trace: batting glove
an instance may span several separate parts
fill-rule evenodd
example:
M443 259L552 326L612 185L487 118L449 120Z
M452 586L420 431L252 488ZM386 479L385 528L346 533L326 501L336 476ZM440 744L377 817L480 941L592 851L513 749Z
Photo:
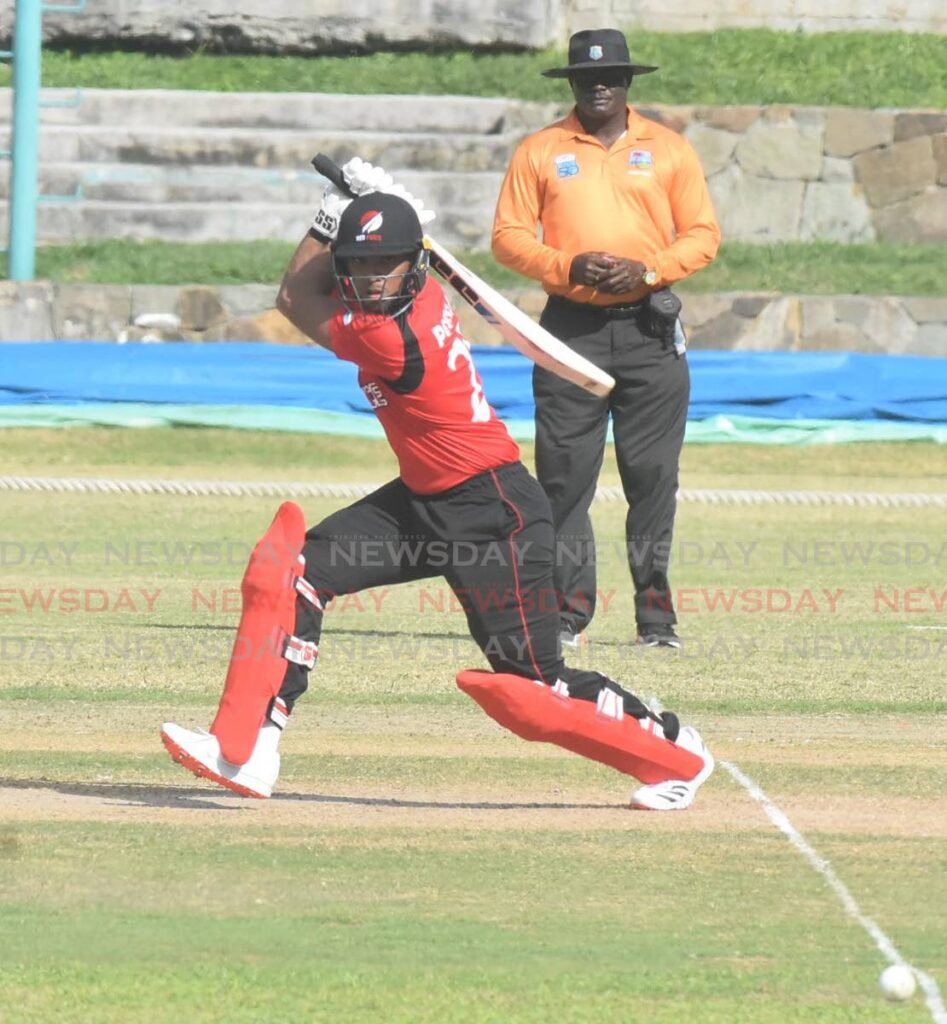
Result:
M341 170L351 190L357 195L375 191L389 191L393 183L392 177L382 168L374 165L355 157L342 166Z
M404 186L394 182L390 174L382 168L355 157L342 166L342 172L350 189L358 195L374 192L382 192L395 195L407 202L414 208L422 226L436 218L435 212L426 208L424 202L406 190ZM340 217L352 199L331 183L325 189L322 202L313 219L311 229L315 235L329 244L337 238Z
M415 197L400 184L395 183L391 175L379 166L373 165L356 157L347 162L341 169L349 185L356 194L360 195L375 191L396 195L408 202L415 210L422 225L434 219L436 215L433 211L426 209L423 201Z
M432 210L426 208L423 201L409 192L401 184L392 184L391 186L382 190L387 193L398 196L410 204L415 210L418 216L420 223L424 225L435 219L436 213Z
M333 184L329 184L324 191L322 202L312 221L311 230L323 242L330 243L336 239L341 216L351 201L351 197ZM393 183L391 176L381 168L355 157L343 165L341 169L349 189L357 195L382 190Z
M315 215L311 224L310 229L320 240L327 244L336 239L341 216L351 201L350 197L341 192L335 185L330 184L324 190L322 202Z

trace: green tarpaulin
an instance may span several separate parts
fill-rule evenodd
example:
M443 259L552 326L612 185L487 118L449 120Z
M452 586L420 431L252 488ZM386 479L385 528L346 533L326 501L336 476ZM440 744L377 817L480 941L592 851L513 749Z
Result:
M378 420L364 415L275 406L225 406L128 403L88 403L72 405L41 404L0 406L0 427L70 427L92 425L123 427L195 426L331 434L364 437L384 437ZM947 426L914 422L871 420L778 420L753 417L720 415L687 423L686 441L690 443L747 443L781 445L795 445L868 441L932 441L947 444ZM515 439L525 441L533 439L532 420L505 420Z

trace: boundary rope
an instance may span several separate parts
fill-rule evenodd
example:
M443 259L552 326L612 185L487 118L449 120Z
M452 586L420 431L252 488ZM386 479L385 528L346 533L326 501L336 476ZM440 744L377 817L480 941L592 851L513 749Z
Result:
M180 496L247 497L331 497L354 499L367 495L378 487L378 483L352 483L248 482L183 480L29 477L0 475L0 491L72 493L103 493L137 495L166 494ZM947 494L807 491L772 491L729 489L680 489L678 499L683 502L710 505L766 505L887 507L891 508L914 507L947 508ZM622 488L601 486L596 490L596 501L624 502Z

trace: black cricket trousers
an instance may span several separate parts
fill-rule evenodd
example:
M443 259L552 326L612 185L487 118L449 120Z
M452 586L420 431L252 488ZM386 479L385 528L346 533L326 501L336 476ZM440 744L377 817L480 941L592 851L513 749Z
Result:
M551 686L561 678L578 699L596 700L602 687L623 695L626 713L643 718L643 704L613 681L597 672L565 668L558 650L559 596L553 582L554 533L548 499L534 478L518 461L477 475L459 485L433 495L416 495L398 478L354 504L331 515L307 532L303 551L306 577L324 608L332 598L374 588L441 576L446 580L464 611L471 634L494 670L541 680ZM319 644L324 612L300 595L296 603L296 636ZM308 668L289 662L280 693L290 710L308 686Z
M537 476L551 503L557 539L555 585L563 594L562 622L578 634L590 623L595 609L596 579L594 537L589 512L603 460L608 422L611 416L619 474L628 507L626 519L626 554L635 589L635 609L638 626L676 621L667 573L676 507L679 458L684 436L690 386L686 356L647 329L643 306L631 307L612 317L596 307L550 297L540 320L542 326L616 379L616 387L608 397L599 397L536 366L534 373Z

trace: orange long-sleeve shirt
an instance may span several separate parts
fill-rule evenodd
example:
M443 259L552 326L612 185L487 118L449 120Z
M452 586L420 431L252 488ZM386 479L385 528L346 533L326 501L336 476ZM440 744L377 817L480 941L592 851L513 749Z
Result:
M699 270L716 256L721 234L697 155L685 137L637 114L629 105L626 133L607 150L600 141L585 132L574 110L567 117L525 138L515 151L499 195L493 229L492 246L495 259L527 277L540 281L547 293L564 296L575 302L600 305L633 302L649 290L644 286L624 295L606 294L588 286L571 284L568 277L573 257L585 251L601 251L640 262L657 272L657 287L669 285Z

